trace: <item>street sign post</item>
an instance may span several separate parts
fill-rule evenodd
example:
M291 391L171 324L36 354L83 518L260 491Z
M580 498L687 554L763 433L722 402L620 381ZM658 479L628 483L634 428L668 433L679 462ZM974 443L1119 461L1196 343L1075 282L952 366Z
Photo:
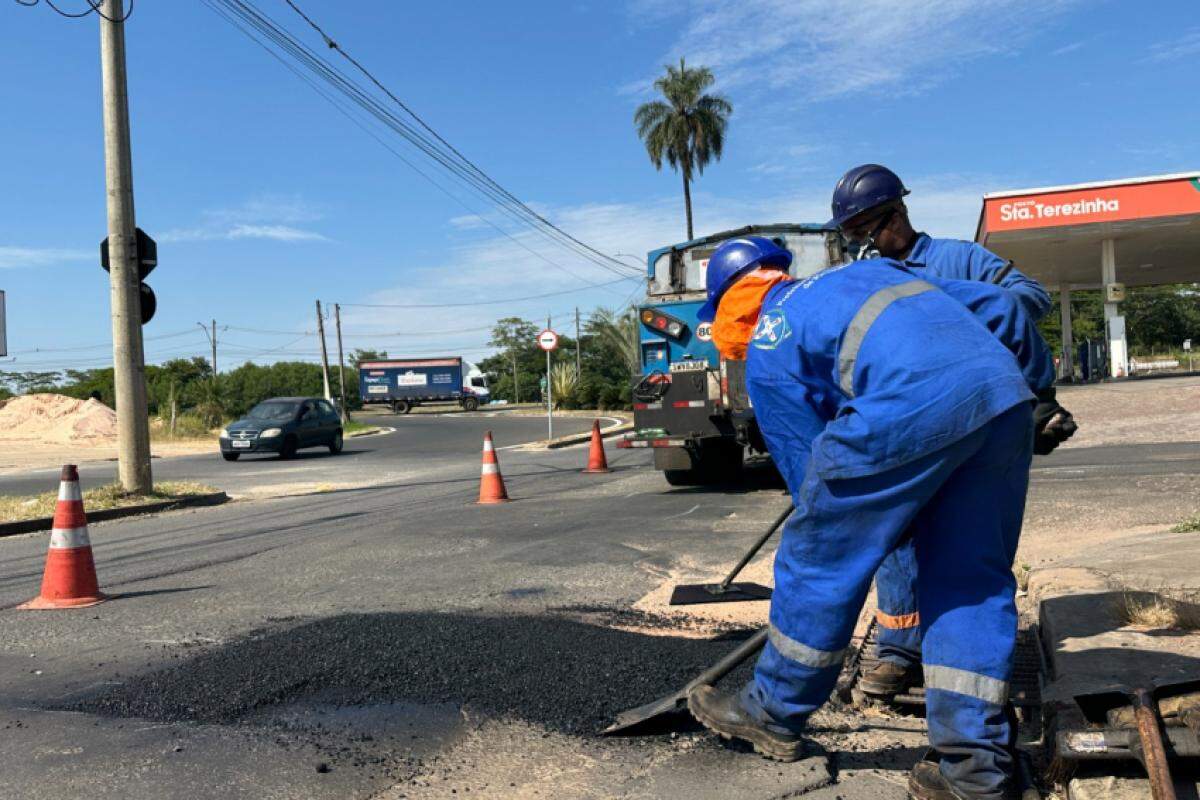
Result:
M558 347L559 341L558 333L549 328L549 319L547 328L539 333L536 340L539 347L546 352L546 393L548 429L548 440L553 439L552 392L551 353Z
M1192 341L1192 340L1190 338L1183 341L1183 350L1188 353L1189 369L1188 367L1189 373L1193 371ZM2 308L0 308L0 316L2 316ZM2 300L2 293L0 293L0 300ZM2 335L2 331L0 331L0 335ZM0 355L4 355L1 352Z

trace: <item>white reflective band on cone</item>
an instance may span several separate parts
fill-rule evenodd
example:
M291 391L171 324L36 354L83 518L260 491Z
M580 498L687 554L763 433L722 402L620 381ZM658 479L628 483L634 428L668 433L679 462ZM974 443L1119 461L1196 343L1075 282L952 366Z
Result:
M57 549L71 549L90 546L87 526L78 528L53 529L49 547Z
M880 289L869 297L858 310L847 328L839 352L839 385L849 397L854 397L853 384L854 372L858 353L869 329L883 312L896 300L934 290L933 286L923 281L915 280Z
M835 651L829 651L813 648L789 637L772 624L768 631L768 638L772 645L786 658L810 667L819 669L839 665L844 661L845 648Z
M61 481L58 497L58 501L82 501L80 487L78 481Z
M498 474L499 472L498 465L493 463L494 464L482 464L481 475Z
M483 452L494 452L494 445L493 441L489 440L485 440L483 446Z
M978 673L946 666L925 664L923 668L924 672L926 690L935 689L954 692L1001 706L1008 700L1009 692L1008 682Z

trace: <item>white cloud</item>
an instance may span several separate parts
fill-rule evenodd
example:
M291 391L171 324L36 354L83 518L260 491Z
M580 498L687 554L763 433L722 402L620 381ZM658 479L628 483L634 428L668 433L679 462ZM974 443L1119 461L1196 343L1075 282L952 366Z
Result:
M58 248L35 248L8 246L0 246L0 269L10 269L53 266L59 264L92 261L99 264L99 250L89 251Z
M254 239L283 242L330 241L324 234L295 225L322 219L322 211L297 196L268 194L250 199L231 207L207 210L202 213L202 222L194 226L167 230L158 237L163 242L187 242Z
M831 99L864 92L917 92L945 78L956 66L982 56L1013 52L1044 27L1047 21L1078 0L677 0L634 0L630 8L635 21L650 23L683 20L682 32L661 61L671 64L681 57L713 68L722 88L740 87L770 92L785 89L809 100Z
M1066 44L1050 51L1049 55L1055 57L1065 55L1081 49L1085 46L1086 42L1081 40Z
M1151 46L1147 61L1158 63L1177 60L1193 56L1200 55L1200 28L1193 28L1178 39L1160 42Z

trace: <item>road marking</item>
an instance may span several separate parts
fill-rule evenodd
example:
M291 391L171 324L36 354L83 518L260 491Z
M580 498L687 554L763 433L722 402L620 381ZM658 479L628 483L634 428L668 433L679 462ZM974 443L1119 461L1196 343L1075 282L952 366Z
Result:
M688 510L679 514L674 515L663 518L666 520L669 520L684 517L691 514L701 508L701 504L697 504Z

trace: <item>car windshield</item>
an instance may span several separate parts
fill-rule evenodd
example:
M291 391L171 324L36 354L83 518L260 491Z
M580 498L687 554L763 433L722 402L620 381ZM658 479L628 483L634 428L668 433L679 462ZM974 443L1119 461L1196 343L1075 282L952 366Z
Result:
M298 409L298 404L294 402L268 402L259 403L247 413L247 419L259 421L282 422L294 417Z

